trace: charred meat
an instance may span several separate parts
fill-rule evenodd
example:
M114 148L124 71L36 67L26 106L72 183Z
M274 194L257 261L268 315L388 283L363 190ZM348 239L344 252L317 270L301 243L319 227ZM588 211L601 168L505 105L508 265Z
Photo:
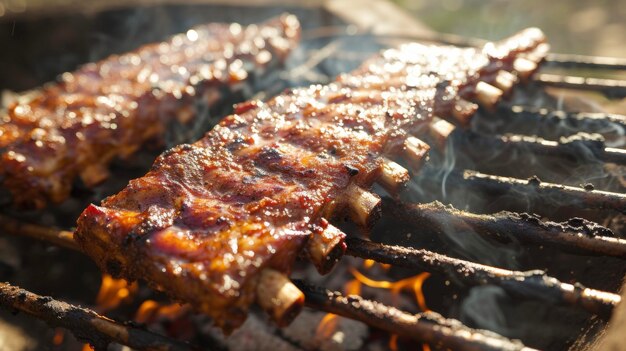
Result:
M430 46L411 44L387 51L367 61L356 71L340 76L334 83L290 90L266 102L252 101L241 104L202 139L191 145L181 145L162 154L145 177L134 180L121 192L104 200L100 206L90 205L79 218L76 239L102 269L121 277L146 280L154 286L210 315L228 332L243 322L250 304L256 301L280 323L288 322L302 302L302 297L286 277L296 257L304 253L325 273L330 268L326 262L342 255L344 234L329 223L337 214L348 213L359 225L368 226L375 217L380 205L379 197L366 190L376 181L392 192L398 191L410 175L400 162L416 170L427 155L428 145L411 135L437 116L455 121L465 121L476 109L475 101L488 107L496 101L491 94L503 94L496 77L505 75L511 83L523 78L543 57L538 52L545 40L540 30L530 29L501 42L487 45L482 49Z
M88 64L71 73L63 73L58 80L20 98L9 107L4 115L0 115L0 156L3 167L0 171L3 187L11 192L13 202L19 207L41 208L50 202L60 202L66 199L77 176L90 188L107 178L109 165L115 158L126 159L149 140L161 140L168 126L175 122L188 126L197 116L195 105L202 104L210 108L220 103L224 89L232 91L273 63L282 61L298 41L300 30L295 16L285 15L260 25L243 27L238 24L212 24L199 26L177 35L164 42L146 45L132 52L111 56L97 63Z

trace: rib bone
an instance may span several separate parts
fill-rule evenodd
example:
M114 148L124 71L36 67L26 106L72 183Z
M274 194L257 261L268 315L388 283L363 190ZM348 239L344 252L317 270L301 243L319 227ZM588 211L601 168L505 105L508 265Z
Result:
M523 55L526 58L536 63L538 63L542 61L547 55L550 49L550 45L546 43L543 43L538 45L535 49Z
M503 95L503 91L490 84L481 81L477 83L475 88L476 98L479 104L488 109L493 109Z
M510 93L510 92L517 81L517 77L513 74L509 72L504 70L499 70L493 80L493 85L502 90L506 94Z
M420 170L427 158L427 156L430 149L430 146L419 139L415 137L410 136L405 140L403 150L405 155L411 162L411 168L416 172Z
M451 113L454 118L460 125L464 126L468 126L473 116L478 109L478 105L463 99L459 99L453 108Z
M282 273L272 269L268 268L261 271L257 288L257 303L270 315L277 325L282 326L286 326L298 315L302 308L304 303L304 295L291 281L287 276Z
M439 150L444 150L447 144L447 141L450 135L456 128L456 127L447 121L439 118L434 118L432 122L429 125L429 135L432 140L436 145Z
M370 227L374 221L376 221L380 216L381 199L377 195L365 190L354 184L351 184L346 190L342 202L349 206L352 218L354 222L364 227Z
M320 274L326 274L331 271L334 266L343 255L346 248L344 241L346 235L339 229L331 225L323 218L321 223L313 228L311 236L307 244L306 251L308 257L314 264Z
M535 72L538 67L536 63L532 61L522 57L516 59L513 63L513 67L522 81L527 81L534 72Z
M384 159L381 168L381 175L379 179L378 178L378 183L382 186L391 194L397 194L401 188L403 188L409 180L410 178L408 170L397 163L393 161L388 159Z

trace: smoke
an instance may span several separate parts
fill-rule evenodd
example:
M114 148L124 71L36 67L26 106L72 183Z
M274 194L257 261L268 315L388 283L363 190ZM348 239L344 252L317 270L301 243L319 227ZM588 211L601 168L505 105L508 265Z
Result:
M505 312L504 308L510 309L513 304L513 302L507 295L503 289L495 286L483 286L477 287L471 289L469 294L465 299L461 305L460 319L465 323L469 325L473 325L479 328L491 330L504 335L509 335L514 334L506 315L512 315Z
M544 322L547 318L547 310L539 307L536 303L522 302L511 297L501 288L493 286L472 287L467 297L463 301L460 308L460 320L466 324L481 329L486 329L513 338L519 338L525 340L541 339L548 340L555 337L555 334L559 333L559 328Z
M441 191L443 200L447 200L446 182L451 172L455 169L456 161L456 152L445 152L444 158L441 169L442 177ZM446 150L454 150L454 142L449 138L446 142Z

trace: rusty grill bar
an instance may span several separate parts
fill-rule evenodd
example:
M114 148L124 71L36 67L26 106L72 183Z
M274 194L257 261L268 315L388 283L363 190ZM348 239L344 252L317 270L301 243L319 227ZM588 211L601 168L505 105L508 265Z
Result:
M526 106L501 104L497 110L497 114L504 117L508 120L513 119L518 119L521 121L538 124L541 123L557 123L565 121L579 128L605 128L611 124L623 130L626 129L626 116L617 114L584 112L569 112L561 110L552 110L544 108L537 108Z
M604 69L609 70L626 70L626 60L618 58L586 56L582 55L562 54L552 53L547 56L545 64L550 67L578 68Z
M454 258L426 250L387 245L356 238L348 238L346 254L383 263L440 273L468 286L492 284L501 287L515 297L578 307L607 319L621 298L615 294L561 282L542 271L513 271ZM296 284L303 292L310 307L362 321L371 326L437 346L465 350L532 350L521 343L484 330L475 330L431 312L412 314L357 296L346 296L296 280ZM104 348L111 341L141 349L189 350L193 347L141 329L120 324L88 310L36 295L8 284L0 284L0 303L8 308L23 311L56 326L65 327L98 348ZM477 228L477 232L505 243L512 239L500 232L505 227L518 240L536 245L549 245L575 254L610 256L626 259L626 240L616 237L556 229L538 223L538 219L513 219L499 215L478 215L425 204L413 204L404 214L416 220L463 221ZM452 182L462 187L477 188L492 194L503 194L512 190L541 197L559 198L573 206L626 213L626 195L543 182L536 179L525 180L485 174L469 170L454 170L448 175ZM626 124L626 117L612 114L596 114L500 105L497 112L505 117L528 118L540 123L549 118L598 123L614 123L623 128ZM542 154L551 154L557 157L580 157L575 151L562 143L518 138L479 137L459 129L458 138L475 145L478 137L483 147L505 147L518 144ZM610 97L626 97L626 82L617 80L598 80L541 73L532 80L542 85L602 92ZM4 232L32 237L74 250L79 250L70 232L28 224L6 217L0 217L0 227ZM584 68L626 70L626 61L616 59L550 54L544 63L546 67ZM290 78L312 77L324 80L324 75L314 74L312 70L328 58L338 54L342 59L356 60L362 58L339 52L339 45L331 43L289 73ZM418 40L468 46L480 45L483 41L450 35L435 34L427 37L409 37ZM626 163L626 150L606 147L602 144L595 155L604 162ZM337 35L336 28L320 28L308 38Z
M59 301L47 296L41 296L15 286L5 283L0 283L0 304L14 311L19 311L35 317L44 321L52 327L62 327L71 331L80 340L88 342L97 350L106 350L109 343L116 342L140 350L185 351L196 350L196 348L181 342L135 327L122 324L100 315L94 311Z
M448 276L452 281L461 282L470 286L490 284L500 286L512 295L520 298L542 300L553 304L570 305L585 309L604 318L608 318L616 304L621 300L619 295L586 288L582 286L563 283L539 270L525 272L502 269L458 259L439 254L432 251L380 244L357 238L347 238L347 254L365 259L371 259L381 263L439 273Z
M605 162L609 162L619 164L626 164L626 150L617 148L605 147L603 139L593 135L582 133L575 134L557 141L544 139L539 137L522 135L510 134L499 136L487 136L472 132L454 133L452 140L455 145L455 149L462 150L467 153L475 153L477 157L480 157L481 150L521 150L538 155L550 156L560 158L580 158L581 151L590 151L593 157ZM586 154L581 157L589 157Z
M457 321L446 319L436 313L430 312L411 314L383 304L365 299L357 295L351 295L345 296L338 292L334 292L326 289L312 286L300 281L295 281L306 297L306 304L310 307L364 322L369 325L422 342L432 344L439 347L471 351L504 350L508 351L519 350L530 351L534 349L525 347L521 342L508 339L497 334L486 331L470 329Z
M589 188L569 186L541 181L539 178L522 179L486 174L470 170L452 171L448 177L450 185L457 186L465 186L469 188L475 188L492 195L503 195L511 192L515 192L530 197L534 197L540 200L546 201L550 199L561 201L569 206L585 209L611 210L623 213L626 213L626 195L619 193L596 190Z
M600 92L607 97L616 99L626 97L626 81L610 79L590 78L574 76L563 76L559 75L542 73L537 75L533 80L543 85L562 88Z

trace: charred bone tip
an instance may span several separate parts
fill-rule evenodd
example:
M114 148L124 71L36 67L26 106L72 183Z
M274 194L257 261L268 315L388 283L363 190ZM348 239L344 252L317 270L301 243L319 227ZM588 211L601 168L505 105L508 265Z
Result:
M306 252L310 260L312 261L319 273L323 275L329 273L345 252L346 248L345 240L346 234L337 228L329 224L324 228L320 228L314 229L306 247Z

